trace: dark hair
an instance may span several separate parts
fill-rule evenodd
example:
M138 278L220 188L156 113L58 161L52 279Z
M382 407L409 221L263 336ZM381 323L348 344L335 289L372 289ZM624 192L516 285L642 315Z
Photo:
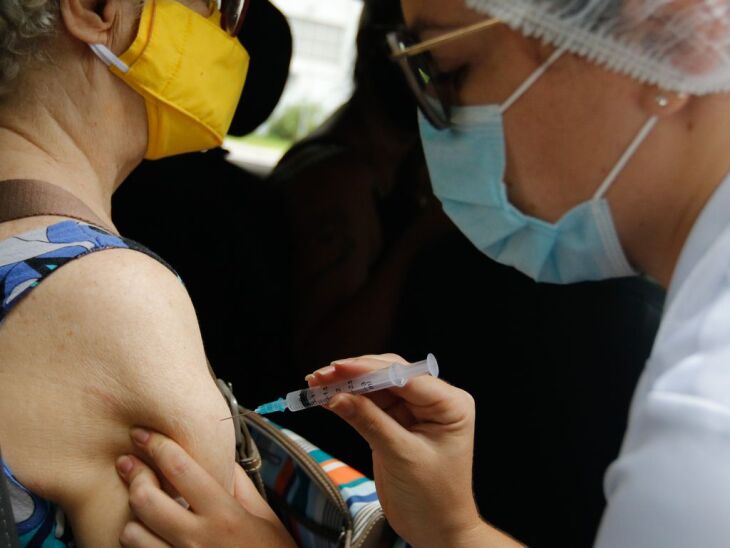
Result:
M404 24L399 2L395 0L365 0L357 38L357 56L354 75L356 93L366 93L369 99L382 109L387 118L396 126L416 130L416 105L399 67L390 60L385 36L388 32Z

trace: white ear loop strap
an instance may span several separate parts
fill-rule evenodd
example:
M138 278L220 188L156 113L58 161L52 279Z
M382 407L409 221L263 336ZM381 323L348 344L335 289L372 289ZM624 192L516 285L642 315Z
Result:
M124 63L108 48L102 44L90 44L90 48L92 51L102 62L108 66L113 66L125 74L129 71L129 67Z
M499 108L503 114L532 87L537 80L544 75L547 70L564 54L567 49L567 46L562 46L554 51L544 64L534 71Z
M604 196L621 172L632 158L638 149L654 128L658 120L658 116L652 116L643 126L628 148L600 186L594 195L593 200L598 200L604 197Z

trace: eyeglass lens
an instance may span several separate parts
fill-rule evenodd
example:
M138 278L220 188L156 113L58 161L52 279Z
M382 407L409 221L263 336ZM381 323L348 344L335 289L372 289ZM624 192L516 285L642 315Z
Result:
M435 128L443 129L449 126L452 92L450 80L438 71L435 61L429 52L424 52L415 55L399 57L395 59L401 67L410 88L422 112ZM408 31L400 31L389 35L388 39L392 53L397 53L418 43L417 38Z

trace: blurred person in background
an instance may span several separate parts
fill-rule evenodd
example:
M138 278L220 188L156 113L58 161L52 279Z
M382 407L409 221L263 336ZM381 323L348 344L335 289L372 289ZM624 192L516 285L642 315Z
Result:
M364 2L357 40L357 58L354 72L355 88L352 97L313 133L293 146L278 163L267 181L284 196L284 220L287 224L291 242L290 297L292 338L290 359L301 375L311 370L313 364L327 363L338 356L384 347L391 335L405 273L415 253L437 233L453 229L430 192L413 110L415 105L396 66L388 61L384 33L402 20L398 3L379 0Z

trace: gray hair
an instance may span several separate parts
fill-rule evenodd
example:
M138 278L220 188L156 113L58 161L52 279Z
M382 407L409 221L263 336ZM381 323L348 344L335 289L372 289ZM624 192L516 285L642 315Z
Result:
M39 57L43 52L41 45L44 39L54 34L58 19L58 0L0 0L0 96L8 92L19 74L24 63L33 58Z

